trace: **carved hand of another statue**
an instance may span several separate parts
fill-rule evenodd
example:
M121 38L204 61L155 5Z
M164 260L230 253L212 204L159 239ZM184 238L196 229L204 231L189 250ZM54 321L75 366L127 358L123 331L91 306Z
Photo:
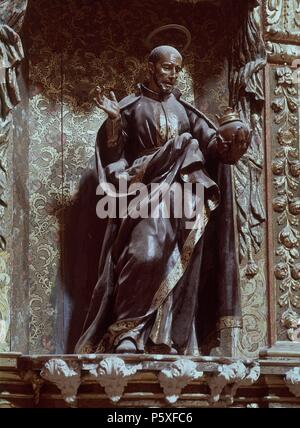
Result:
M107 113L108 117L113 120L121 118L120 117L120 108L117 100L115 95L113 91L110 91L110 93L109 97L104 96L99 86L97 86L96 89L96 95L94 99L95 102L98 107L102 110Z

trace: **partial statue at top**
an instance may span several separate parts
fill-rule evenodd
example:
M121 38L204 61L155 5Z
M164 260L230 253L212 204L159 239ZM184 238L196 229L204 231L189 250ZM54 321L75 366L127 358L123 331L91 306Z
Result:
M117 214L109 219L103 243L99 267L99 278L94 290L83 331L76 347L76 353L159 353L193 355L205 354L218 343L218 331L225 326L236 327L241 325L237 266L234 235L232 187L230 165L236 162L246 151L250 140L250 132L234 111L228 109L220 119L219 129L201 112L181 98L181 94L175 85L182 66L182 55L172 46L158 46L149 55L149 78L139 85L138 91L118 102L112 91L107 98L97 87L96 105L107 113L108 117L98 132L96 147L97 169L102 197L96 209L105 208L109 197L117 202ZM122 208L125 199L129 205L125 216ZM109 195L111 189L116 189L113 196ZM185 209L178 215L182 204Z

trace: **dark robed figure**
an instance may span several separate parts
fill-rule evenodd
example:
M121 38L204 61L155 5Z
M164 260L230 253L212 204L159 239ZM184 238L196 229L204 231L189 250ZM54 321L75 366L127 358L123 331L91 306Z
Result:
M139 86L139 91L134 95L130 95L118 103L112 91L107 99L98 88L96 104L108 114L108 118L98 132L96 148L97 167L100 184L126 182L129 187L134 183L143 183L149 190L142 203L150 205L155 196L150 184L155 183L163 191L165 185L184 187L184 183L191 183L190 208L195 209L197 198L195 187L198 182L203 188L203 210L195 216L194 227L186 228L186 218L177 218L174 214L177 191L170 192L170 215L166 217L166 202L162 197L155 207L156 213L148 218L130 216L110 219L106 231L101 254L99 269L99 278L94 290L84 328L76 347L76 353L104 352L108 353L143 352L153 352L196 355L207 352L211 346L215 345L216 331L224 325L238 326L240 319L240 312L234 240L233 213L230 166L223 163L232 141L224 141L214 126L202 113L182 99L179 91L174 87L182 65L182 57L176 49L163 45L153 50L149 58L149 81ZM244 140L249 137L238 133L231 138ZM132 195L127 194L128 200L132 200Z

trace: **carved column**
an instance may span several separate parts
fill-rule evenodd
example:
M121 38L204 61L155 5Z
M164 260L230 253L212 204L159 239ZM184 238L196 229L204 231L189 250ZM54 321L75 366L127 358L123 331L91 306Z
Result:
M10 350L10 338L9 334L10 316L10 303L9 299L11 284L12 251L11 246L12 224L12 151L13 129L13 108L19 103L20 98L16 72L18 66L24 55L21 40L19 34L27 5L27 0L3 0L0 6L0 116L0 352Z
M269 295L269 327L271 348L263 353L269 355L294 355L300 353L300 257L299 253L300 233L300 177L299 140L299 114L300 110L299 83L299 72L296 67L300 62L299 58L300 50L300 21L299 0L264 0L265 38L268 56L268 64L265 77L266 95L266 165L268 169L267 184L268 201L267 206L268 213Z
M243 324L243 329L226 319L221 320L221 354L235 356L241 355L256 356L260 348L266 344L266 304L262 298L266 291L264 241L265 215L263 192L263 161L264 157L263 142L263 110L264 102L263 71L266 64L266 52L262 37L262 23L260 17L260 1L249 0L244 2L231 2L230 6L231 14L231 50L229 54L229 79L230 105L239 112L240 116L253 132L250 146L247 152L232 169L232 180L234 191L234 201L236 216L236 241L237 255L240 265L240 289Z

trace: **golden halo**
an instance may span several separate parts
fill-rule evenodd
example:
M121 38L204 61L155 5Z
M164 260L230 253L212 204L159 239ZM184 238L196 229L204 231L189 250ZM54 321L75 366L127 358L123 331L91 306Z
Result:
M153 37L162 32L164 32L170 30L176 30L182 33L186 36L186 42L183 48L179 48L181 52L185 52L188 48L190 46L191 40L191 34L189 30L185 27L181 25L177 24L168 24L157 28L150 33L147 38L145 42L146 46L150 49L154 48L153 47L151 43L153 38Z

